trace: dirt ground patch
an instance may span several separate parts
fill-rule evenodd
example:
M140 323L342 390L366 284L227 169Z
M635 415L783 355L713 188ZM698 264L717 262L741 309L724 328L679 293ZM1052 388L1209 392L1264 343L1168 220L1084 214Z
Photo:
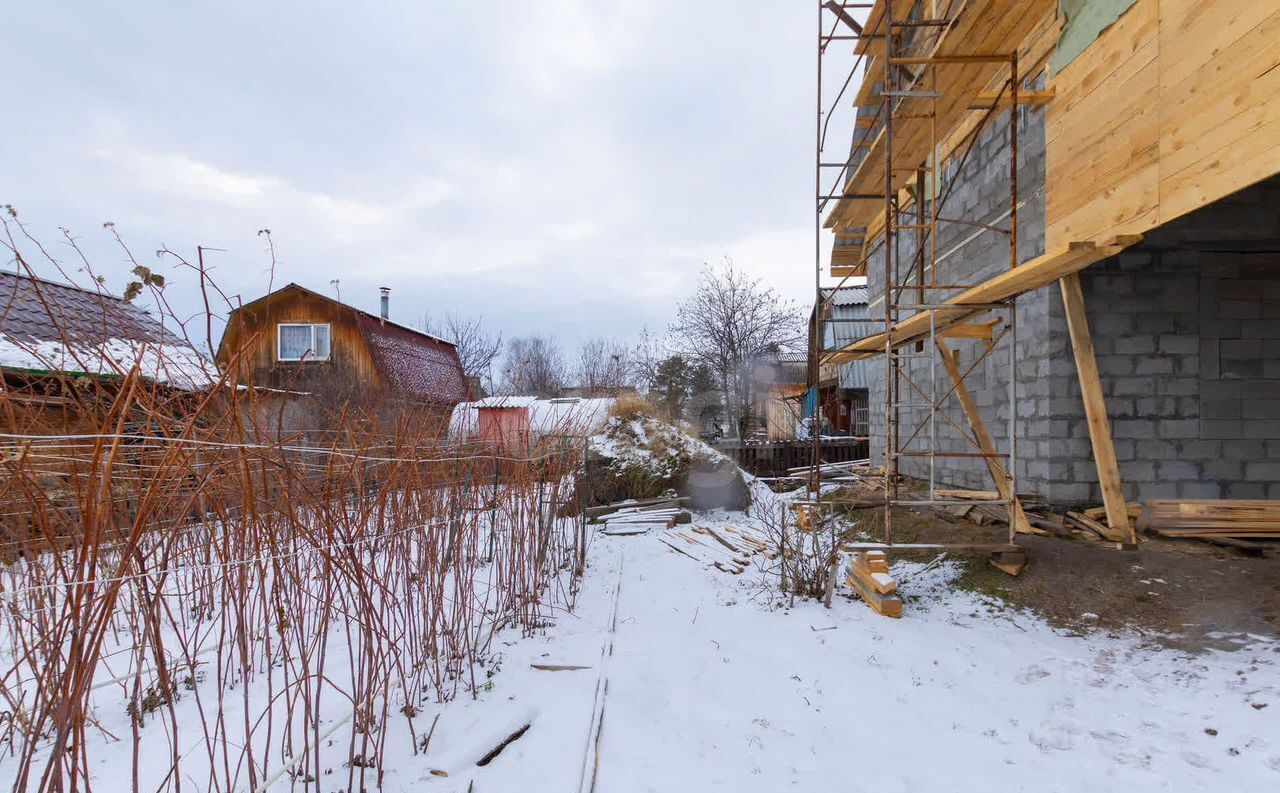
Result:
M956 585L1035 612L1059 627L1081 630L1135 629L1166 645L1196 652L1207 648L1235 649L1242 634L1280 635L1280 558L1255 558L1197 541L1145 537L1136 550L1122 551L1103 544L1054 537L1020 536L1018 541L1027 548L1028 565L1019 577L1011 577L993 568L982 555L960 556L966 568ZM895 511L893 540L897 543L964 542L1000 542L1006 539L1004 526L979 526L933 513L904 510ZM882 509L852 511L874 539L882 539Z

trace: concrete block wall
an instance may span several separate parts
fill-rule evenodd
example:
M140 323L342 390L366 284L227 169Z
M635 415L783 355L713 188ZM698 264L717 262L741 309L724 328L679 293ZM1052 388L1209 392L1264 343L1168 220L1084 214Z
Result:
M1009 237L971 224L1008 227L1010 168L1009 115L1006 111L988 124L962 164L958 157L947 165L942 190L950 190L939 216L968 222L939 225L937 284L976 284L1010 268ZM1017 308L1018 425L1016 435L1019 451L1016 469L1019 490L1039 490L1052 481L1048 463L1055 426L1048 420L1051 394L1045 379L1049 373L1050 315L1049 295L1043 290L1019 298ZM1018 254L1021 262L1041 254L1044 249L1044 111L1023 107L1018 113ZM983 341L948 339L962 372L972 369L965 381L999 451L1008 451L1010 336L982 357ZM901 381L898 403L919 403L936 388L940 396L952 387L935 350L925 345L920 358L904 361L904 369L923 395ZM870 452L874 462L884 460L886 366L883 357L870 361ZM993 483L981 458L937 458L935 480L946 485L974 489L991 489ZM945 417L936 419L937 449L951 453L973 453L978 450L959 433L968 424L954 395L945 401ZM883 318L884 260L882 253L867 263L871 318ZM903 229L898 236L896 283L905 283L914 265L917 233ZM904 439L928 417L927 409L900 408L899 433ZM898 468L907 475L924 479L930 474L928 458L901 457ZM931 447L927 425L907 450L922 451ZM952 291L927 292L926 301L946 298ZM897 302L915 302L915 290L907 290ZM901 223L915 222L903 216Z
M1155 498L1280 498L1280 210L1280 176L1271 178L1147 233L1143 243L1080 273L1126 497L1134 501ZM1099 504L1101 497L1060 292L1051 285L1018 298L1016 347L1018 487L1062 506ZM946 184L952 185L942 216L1005 226L1008 206L1008 114L985 129L965 164L951 163ZM1022 107L1019 114L1019 257L1023 262L1044 250L1044 133L1042 112ZM944 224L939 233L938 283L977 283L1009 267L1006 236L960 224ZM1008 339L970 373L966 382L999 449L1008 450ZM871 456L877 462L884 460L886 366L878 357L870 367ZM990 478L981 459L940 458L936 462L936 481L955 487L990 489ZM953 397L936 426L939 451L975 452L959 431L968 424ZM940 364L930 373L932 349L906 366L910 379L928 393L934 376L941 394L950 384ZM875 256L868 265L871 318L883 317L884 260ZM896 259L901 284L914 256L915 233L901 231ZM976 361L981 347L974 341L951 340L963 371ZM901 458L898 468L911 477L928 477L927 458ZM911 433L928 411L902 408L900 433ZM897 401L916 402L926 398L905 386ZM908 449L928 449L928 427Z
M1258 226L1240 230L1238 207L1270 203L1274 186L1263 183L1155 231L1138 247L1086 270L1081 276L1126 497L1136 500L1155 498L1280 498L1280 249L1269 251L1257 239ZM1080 412L1078 387L1069 349L1055 359L1055 414L1063 416L1068 432L1055 451L1047 497L1059 503L1097 503L1101 498L1091 454L1078 454L1088 447L1087 428ZM1217 243L1201 232L1188 240L1187 230L1202 232L1216 224L1220 232ZM1274 234L1280 240L1280 222L1273 214ZM1240 231L1255 235L1241 244Z

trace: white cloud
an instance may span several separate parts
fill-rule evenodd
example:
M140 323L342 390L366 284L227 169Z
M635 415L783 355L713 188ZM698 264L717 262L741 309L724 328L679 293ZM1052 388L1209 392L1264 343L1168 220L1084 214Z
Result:
M98 156L133 174L136 187L153 193L196 202L215 203L232 210L262 212L279 212L293 216L307 225L350 224L369 226L400 223L409 212L437 207L455 193L453 185L441 178L412 183L403 196L380 202L373 202L306 189L274 175L231 170L178 152L152 151L108 146L96 149Z
M622 3L606 4L589 0L543 0L522 6L521 13L509 17L510 25L500 40L512 46L502 48L524 83L546 97L569 97L582 79L598 79L627 62L645 42L653 12L649 3Z
M546 232L551 238L565 242L574 242L583 240L593 236L596 231L596 226L592 221L583 219L573 221L548 223L544 228Z
M656 0L639 4L546 0L506 13L481 4L318 5L307 14L269 3L217 8L181 3L160 13L113 9L66 15L30 3L0 27L0 69L28 76L9 87L11 104L24 108L25 123L13 128L0 158L7 201L54 234L60 224L85 234L111 219L138 251L162 245L190 252L199 244L225 249L212 257L221 285L250 297L265 288L268 258L256 230L272 228L279 264L275 282L294 280L322 290L340 278L344 298L376 308L378 284L396 286L395 309L407 319L446 309L485 314L509 333L633 335L641 326L666 327L675 304L693 287L702 264L728 254L784 293L806 296L810 288L812 15L772 0ZM108 241L95 254L122 277L127 268Z

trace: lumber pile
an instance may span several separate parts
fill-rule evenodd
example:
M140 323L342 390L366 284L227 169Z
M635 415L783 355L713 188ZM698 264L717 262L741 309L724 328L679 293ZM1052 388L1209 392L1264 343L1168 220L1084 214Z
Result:
M674 526L660 533L660 540L673 551L708 566L733 575L740 575L747 569L752 557L759 555L771 559L776 559L778 554L768 544L766 536L757 529L732 526L716 526L688 524Z
M589 520L612 514L622 510L632 510L642 508L666 508L685 505L690 501L688 496L677 496L673 494L649 499L640 500L630 499L605 505L590 507L584 510L584 514Z
M1264 551L1277 547L1274 541L1280 539L1280 500L1176 500L1154 499L1148 501L1141 507L1137 520L1138 529L1167 537L1199 539L1244 550Z
M884 616L900 618L902 611L902 601L896 593L897 582L890 574L886 557L883 551L874 550L853 554L846 583L857 592L865 603L874 611Z
M668 529L679 523L688 523L692 518L691 514L680 505L688 499L672 498L659 500L655 499L644 503L632 501L618 503L599 508L593 508L596 523L602 524L601 533L606 535L621 536L643 534L653 530ZM604 508L611 510L603 513Z
M937 508L949 516L963 518L979 526L996 525L1009 525L1009 505L993 502L1000 497L994 491L990 492L995 498L988 498L988 491L937 491L938 494L950 493L944 497L955 499L956 503ZM1024 532L1044 536L1066 534L1061 516L1056 516L1050 513L1025 507L1024 501L1024 513L1027 518L1027 525L1019 529ZM973 500L967 501L955 494L974 492Z
M1078 511L1070 511L1060 514L1041 507L1031 506L1036 497L1028 494L1018 494L1033 533L1047 536L1072 537L1091 542L1103 542L1122 545L1128 541L1124 528L1111 527L1107 521L1105 508L1101 506ZM993 502L999 500L999 495L994 491L937 490L935 494L942 498L954 499L959 503L942 508L946 513L954 517L964 518L978 525L1008 524L1007 506ZM1140 504L1128 504L1128 513L1131 520L1137 519Z
M868 473L870 464L869 459L831 463L823 462L818 465L818 474L820 481L860 481ZM812 475L814 468L811 464L787 468L787 476L783 478L794 479L807 479Z

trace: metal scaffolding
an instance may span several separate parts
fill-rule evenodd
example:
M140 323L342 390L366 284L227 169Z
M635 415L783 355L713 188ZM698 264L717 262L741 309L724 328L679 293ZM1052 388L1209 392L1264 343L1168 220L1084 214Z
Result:
M989 304L946 305L944 300L977 284L938 276L938 265L955 249L939 253L939 228L953 223L1003 235L1008 239L1008 267L1019 266L1017 177L1019 80L1017 52L938 54L938 45L955 24L950 9L959 4L942 0L848 3L818 0L817 101L815 168L815 317L811 331L811 365L816 389L824 354L823 301L835 296L822 288L822 232L825 216L840 244L833 250L832 273L842 285L877 264L883 303L877 319L845 320L866 323L868 337L883 332L884 391L883 414L884 542L849 545L845 548L960 549L1017 552L1016 531L1029 528L1017 495L1017 418L1016 297ZM939 459L972 458L985 462L1001 504L1008 508L1009 524L1007 544L894 545L894 506L941 506L972 503L939 497ZM951 154L961 171L981 132L1005 105L1009 112L1009 204L1006 226L944 213L955 182L945 184L941 161ZM952 95L949 71L966 64L1007 64L1007 77L993 102L977 107L979 122L958 138L951 129L939 129L939 107L944 101L972 101ZM966 383L970 375L989 359L1007 365L1006 448L997 448ZM847 227L840 224L841 210L856 201L882 204L881 227ZM918 151L920 130L926 128L929 154L924 160L895 161L898 127L908 123ZM883 154L883 192L850 193L855 174L864 182L876 174L859 172L873 149ZM846 157L826 157L828 133L851 121L853 142ZM908 459L927 459L927 488L904 483L899 464ZM928 332L904 342L893 332L906 318L927 312ZM811 502L820 503L822 435L814 432ZM840 87L829 104L825 95L827 59L844 61L834 72ZM939 429L945 425L967 442L962 452L939 440ZM846 97L858 74L865 73L859 112ZM962 367L950 342L978 346ZM958 401L967 426L955 421L947 407ZM879 77L879 90L866 91L872 70ZM865 28L849 12L868 10ZM940 149L945 139L953 146L948 152Z

